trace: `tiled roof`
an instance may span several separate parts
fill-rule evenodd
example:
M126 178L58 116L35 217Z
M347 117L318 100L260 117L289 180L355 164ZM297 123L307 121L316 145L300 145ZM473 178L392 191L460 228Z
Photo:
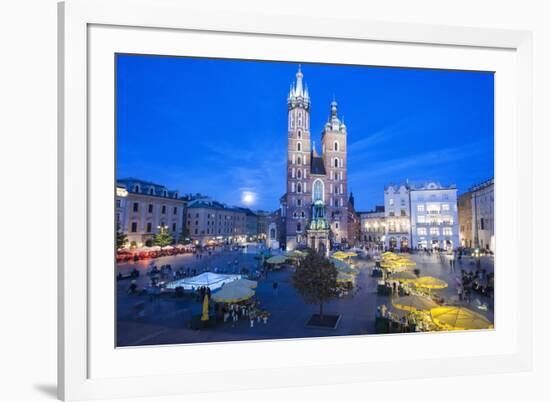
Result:
M323 159L322 157L312 157L311 160L311 174L320 175L326 175L326 172Z

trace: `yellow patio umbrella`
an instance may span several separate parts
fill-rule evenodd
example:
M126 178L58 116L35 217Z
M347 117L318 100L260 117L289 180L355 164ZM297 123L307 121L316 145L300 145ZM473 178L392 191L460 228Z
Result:
M250 299L255 293L252 289L246 286L232 285L230 283L225 285L218 291L212 295L212 299L217 302L224 303L234 303Z
M400 281L415 281L417 278L417 276L411 272L407 271L403 271L401 272L397 272L391 275L391 279L394 279Z
M451 330L491 329L495 326L484 316L476 312L463 307L453 306L442 306L430 310L430 315L434 323L442 329Z
M305 258L307 255L308 254L299 250L291 250L293 251L286 252L285 255L286 257L291 258Z
M420 277L413 282L415 286L424 288L429 289L442 289L448 287L448 286L447 282L437 278L429 276L423 276L425 277Z
M257 281L249 280L250 279L241 278L227 284L227 285L234 286L242 286L250 288L256 288L257 286Z
M277 256L270 257L266 262L273 265L280 264L284 263L286 261L286 257L285 257L281 255L277 255Z
M399 309L412 312L413 311L428 311L438 307L437 303L426 297L418 295L409 295L393 299L392 302L393 306Z
M334 258L342 260L346 258L347 258L347 254L341 251L336 251L332 256L332 258Z
M201 321L208 321L209 319L209 300L208 295L205 295L203 302L203 310L201 318Z

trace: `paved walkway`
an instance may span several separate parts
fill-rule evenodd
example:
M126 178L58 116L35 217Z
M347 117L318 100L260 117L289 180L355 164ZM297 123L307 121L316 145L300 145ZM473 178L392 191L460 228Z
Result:
M336 330L306 328L305 324L313 312L318 312L318 306L305 304L291 283L291 273L287 271L270 272L265 280L260 281L256 290L256 294L261 303L260 308L269 311L271 315L267 323L257 323L251 328L248 320L239 321L234 326L230 323L221 324L214 328L199 331L186 328L191 316L201 312L201 304L191 298L181 298L163 297L155 301L145 296L131 296L126 293L130 281L119 281L117 285L117 311L118 317L117 334L118 346L125 346L212 342L263 339L278 339L346 335L374 334L376 306L381 304L392 305L389 296L380 296L376 294L377 279L370 276L373 263L361 260L357 263L360 271L356 281L357 286L354 294L330 301L325 307L325 313L341 314L341 320ZM169 262L174 270L181 266L202 268L227 266L227 262L238 259L239 265L233 268L236 272L241 266L255 267L258 263L253 254L245 254L238 252L227 252L197 260L191 255L183 255L159 258L155 262L158 267ZM438 293L446 299L456 295L454 277L460 274L461 265L457 264L457 272L451 272L449 262L433 256L414 256L422 275L431 275L445 280L451 285ZM142 287L148 280L146 273L149 261L135 263L119 264L118 269L122 272L129 272L134 266L141 270L138 286ZM137 318L135 304L143 302L145 311L144 317ZM470 265L469 259L463 259L462 266L466 270L475 269L475 265ZM492 259L485 258L482 267L492 271ZM272 287L274 281L279 283L278 295L274 294ZM486 314L492 321L492 309Z

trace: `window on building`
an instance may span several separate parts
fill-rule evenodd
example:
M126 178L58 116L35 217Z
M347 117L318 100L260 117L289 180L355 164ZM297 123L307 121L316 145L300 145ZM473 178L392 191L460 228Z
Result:
M446 228L443 228L443 235L448 236L452 236L452 228L448 227L444 227Z
M442 204L441 207L442 211L449 211L450 209L450 208L449 204Z
M136 231L137 233L137 222L132 222L131 225L131 232L135 233Z
M149 190L149 194L152 195L154 195L154 188L151 187Z
M426 223L426 217L424 215L420 215L418 216L417 217L417 222L420 223Z
M138 184L137 183L134 187L134 192L138 193L140 192L140 188Z
M303 151L302 150L302 146L301 142L298 142L297 145L296 150L299 152Z
M302 204L302 201L299 197L296 201L296 205L299 206L303 205Z
M298 130L297 134L297 138L300 139L302 138L302 134L301 130Z
M406 211L403 209L402 208L400 212L401 216L406 216Z
M195 228L194 233L196 236L198 234L198 230L199 229Z
M138 212L139 210L139 203L135 202L133 204L133 212Z
M172 232L176 232L176 223L173 223L172 226Z
M335 224L335 229L339 229L339 224L337 221Z
M177 215L177 211L178 209L175 205L173 208L173 215Z
M149 204L148 207L148 213L153 213L153 204Z
M427 229L423 227L421 228L417 228L417 234L420 236L425 236L427 233Z
M301 170L299 169L298 168L297 174L297 178L300 179L302 178Z
M152 224L151 222L147 222L147 227L146 229L147 233L151 233L152 231Z
M389 205L392 206L394 205L394 200L395 199L391 198L389 200Z
M116 207L119 208L121 207L121 201L122 200L118 199L116 201Z
M483 230L485 229L485 223L484 218L481 218L480 221L480 229Z
M302 159L299 155L297 158L297 164L300 165L302 164Z
M440 233L439 228L435 227L431 227L433 228L430 228L430 235L433 236L439 236Z
M335 152L339 151L339 145L337 141L335 141L334 144L334 151L337 151Z
M339 162L338 158L335 158L334 161L334 167L337 168L338 168L339 164Z
M390 211L389 214L389 216L393 217L394 215L395 217L395 213L392 211Z
M296 228L297 232L300 232L301 230L301 224L302 223L298 222Z
M161 209L161 213L164 214L166 214L166 207L164 204Z
M418 204L417 207L417 211L420 212L424 212L425 208L424 209L424 204Z

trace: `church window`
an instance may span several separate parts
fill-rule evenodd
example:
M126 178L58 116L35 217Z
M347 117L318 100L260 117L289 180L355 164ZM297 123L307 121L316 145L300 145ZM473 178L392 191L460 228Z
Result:
M302 205L302 201L299 197L297 200L296 198L296 204L297 206L301 206Z
M302 146L301 142L298 142L297 145L296 150L299 152L303 151L302 150Z
M154 195L154 190L152 186L149 190L149 194L152 195Z
M290 128L294 128L294 117L292 113L290 116Z
M324 186L322 181L320 180L316 180L313 184L313 202L321 200L322 202L323 198Z
M302 134L301 130L298 130L297 134L297 138L300 139L302 138Z
M298 183L297 186L297 192L300 193L301 193L302 189L301 183Z
M134 187L134 192L138 193L140 192L140 188L138 184L137 183Z
M296 229L299 233L301 230L301 224L302 223L298 222L296 228Z
M300 165L302 164L302 160L300 156L298 156L297 160L297 164Z
M334 144L334 151L337 151L335 152L339 151L339 145L337 141L335 141Z
M334 161L334 167L337 168L338 168L339 164L338 158L335 158Z
M298 127L302 127L302 113L300 112L298 112Z
M303 210L301 213L301 217L304 218L305 218L305 213Z

